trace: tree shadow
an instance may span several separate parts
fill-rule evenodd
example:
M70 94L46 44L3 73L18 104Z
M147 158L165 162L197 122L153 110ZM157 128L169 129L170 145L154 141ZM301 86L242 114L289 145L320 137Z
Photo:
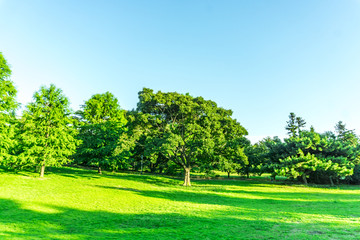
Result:
M114 179L120 179L133 181L147 183L154 185L161 186L173 186L180 185L183 183L178 178L174 177L160 175L146 174L141 174L122 172L108 172L104 170L102 174L98 174L95 170L86 168L74 167L63 167L61 168L51 168L48 175L56 174L57 175L76 179L80 178L95 179L103 178Z
M230 212L217 210L211 217L201 216L194 214L183 215L179 213L143 214L129 214L99 211L87 211L59 206L39 204L48 211L37 211L24 208L20 203L7 199L0 199L0 238L9 239L310 239L331 239L335 236L341 236L345 231L348 237L355 239L360 235L360 231L357 226L349 225L331 225L320 223L288 223L281 221L259 219L245 211L238 211Z
M299 214L314 214L326 216L332 216L343 219L352 218L360 218L360 210L358 206L360 202L360 198L359 194L352 195L345 194L323 193L309 193L287 192L273 192L269 193L265 192L241 190L227 190L221 189L211 192L209 191L195 192L185 188L182 191L178 189L174 190L160 191L141 190L118 187L96 185L100 188L109 188L119 190L131 191L142 196L155 198L159 198L178 202L224 206L239 208L255 209L258 211L253 214L257 214L262 211L262 214L267 215L271 218L273 214L282 213L289 216Z
M107 189L118 190L130 191L135 192L140 192L142 191L134 188L127 188L119 186L106 186L96 185L94 186Z

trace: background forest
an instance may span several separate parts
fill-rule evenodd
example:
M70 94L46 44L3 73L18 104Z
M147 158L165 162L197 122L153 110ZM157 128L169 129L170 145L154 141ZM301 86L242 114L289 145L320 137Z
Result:
M298 180L304 183L324 183L332 185L342 183L360 183L359 154L360 156L359 139L353 130L349 130L343 122L339 121L335 126L335 132L317 133L313 126L307 131L305 120L291 112L286 126L289 136L283 140L277 137L272 138L268 137L252 145L246 137L249 132L232 115L232 111L219 107L214 101L175 92L156 92L146 87L139 92L137 108L130 111L123 110L115 96L109 92L94 95L81 106L79 111L73 112L69 106L69 101L62 91L54 85L47 87L43 86L34 94L32 102L27 105L21 114L15 114L19 106L16 100L16 90L10 78L12 70L0 52L0 164L3 168L16 171L23 169L39 171L40 177L44 176L47 167L73 164L96 168L100 175L104 169L114 171L127 170L184 176L184 185L191 186L190 173L204 173L208 176L216 177L215 169L225 172L229 175L235 173L247 176L269 174L273 180L277 176L285 176L292 180Z

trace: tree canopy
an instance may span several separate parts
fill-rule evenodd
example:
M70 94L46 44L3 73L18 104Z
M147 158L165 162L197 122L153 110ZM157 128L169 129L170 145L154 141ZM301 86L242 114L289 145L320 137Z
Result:
M16 94L17 92L10 78L11 74L11 70L6 60L0 51L0 140L0 165L8 165L9 163L14 161L14 157L12 151L15 145L14 134L15 129L13 123L15 119L15 111L19 104L16 101Z
M308 183L307 178L320 182L320 174L322 179L327 178L329 182L333 185L333 179L337 180L342 179L353 174L354 166L358 163L359 147L351 141L344 140L344 136L347 131L343 127L338 136L330 132L323 134L316 133L313 126L310 131L300 131L294 135L294 132L289 131L290 137L284 140L284 143L280 140L268 142L268 146L269 150L267 155L268 163L268 170L272 171L274 175L282 175L294 178L301 177L305 184ZM289 130L289 125L291 125L292 114L290 114L290 120L286 129ZM339 123L336 128L338 130Z
M74 137L73 129L71 125L72 122L70 116L71 112L68 99L64 96L61 90L52 85L49 88L41 87L39 91L35 93L33 102L27 105L20 122L19 149L19 160L18 164L22 166L36 166L40 168L40 177L44 177L45 167L50 166L59 166L70 161L69 156L73 154L76 148L77 141Z
M82 142L78 148L75 156L78 163L90 165L96 165L98 168L98 174L102 173L101 169L104 165L113 169L117 169L121 159L115 153L115 148L116 150L118 140L124 128L126 121L124 114L124 110L121 110L117 99L109 92L102 94L95 94L83 105L81 110L77 112L83 124L81 123L78 138Z
M248 133L237 121L231 118L232 111L221 108L213 101L205 100L201 97L193 97L188 94L181 94L174 92L164 93L160 91L156 93L151 89L145 88L139 94L139 102L137 107L138 115L138 124L131 126L140 131L139 138L145 135L144 146L144 155L156 161L161 156L176 164L184 169L184 186L190 186L190 172L193 167L198 167L209 166L216 163L219 159L218 156L229 161L236 159L245 163L247 160L243 153L242 145L237 144Z

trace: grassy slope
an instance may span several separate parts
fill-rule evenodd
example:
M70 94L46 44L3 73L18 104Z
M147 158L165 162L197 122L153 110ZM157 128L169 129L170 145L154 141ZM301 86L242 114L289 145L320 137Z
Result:
M276 185L263 181L220 181L211 180L193 181L193 187L187 188L181 186L181 181L157 176L125 174L106 174L99 176L93 171L69 168L57 169L42 180L30 173L11 174L0 171L0 238L11 239L360 239L360 187L345 186L338 189L316 188L297 186Z

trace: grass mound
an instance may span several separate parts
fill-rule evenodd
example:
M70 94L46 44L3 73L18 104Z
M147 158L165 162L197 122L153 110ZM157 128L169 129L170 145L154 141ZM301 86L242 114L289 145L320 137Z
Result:
M14 174L0 171L0 238L9 239L360 239L360 188L356 186L344 186L337 188L318 188L298 186L279 185L259 180L230 181L226 180L201 180L192 182L192 187L181 187L183 181L159 176L118 173L106 173L100 176L90 170L71 168L55 169L43 179L37 178L36 174L26 173Z

